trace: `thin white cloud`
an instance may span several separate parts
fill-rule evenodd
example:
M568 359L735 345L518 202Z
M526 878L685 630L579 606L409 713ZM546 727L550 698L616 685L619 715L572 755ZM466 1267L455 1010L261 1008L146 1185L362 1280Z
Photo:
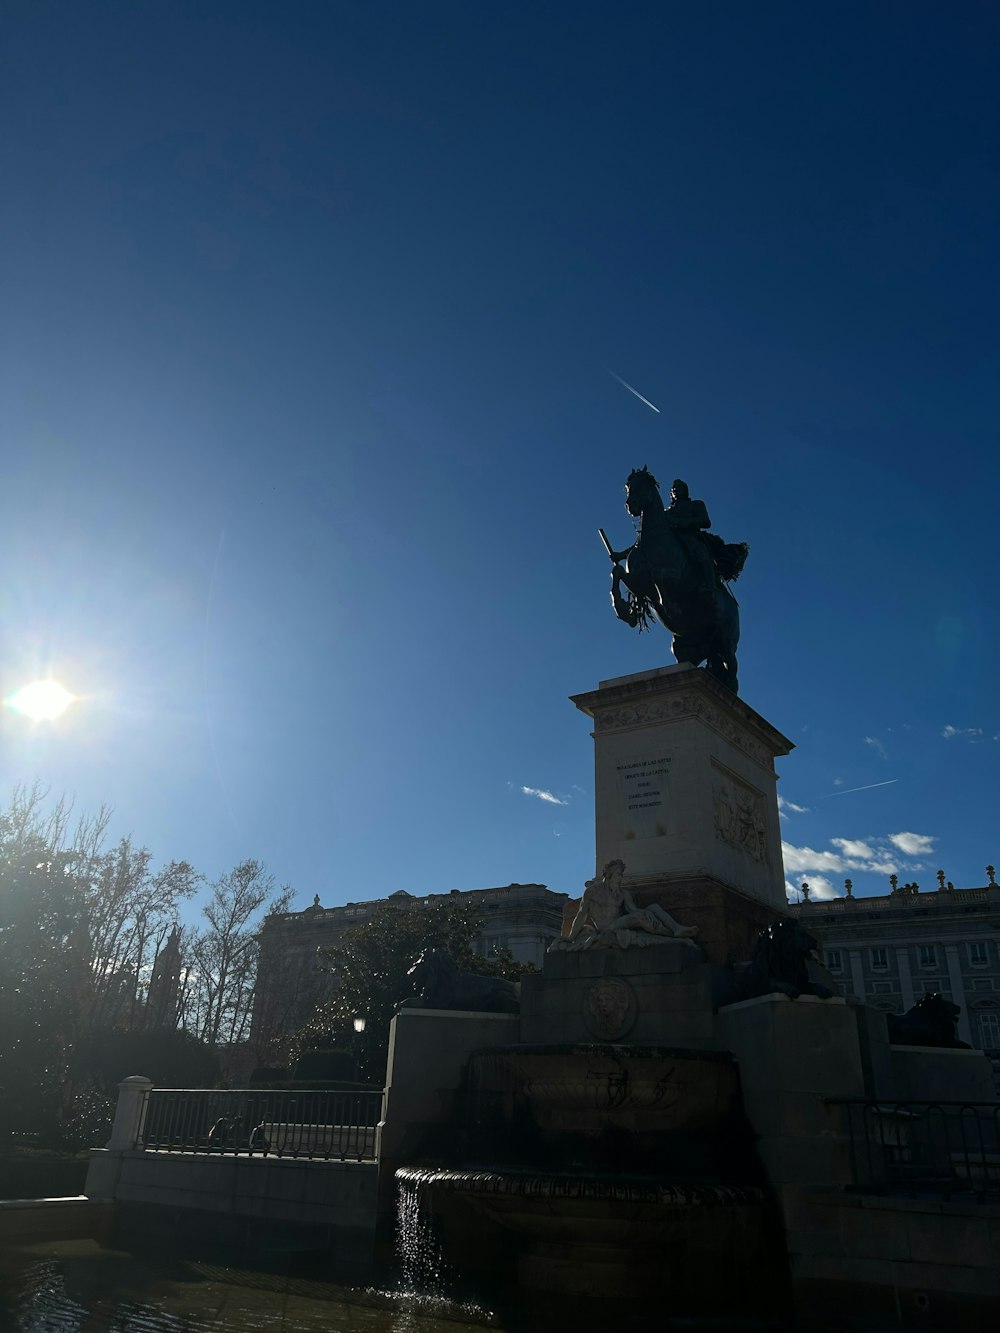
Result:
M862 866L851 866L855 869L862 869L870 873L888 876L897 872L900 868L898 861L890 856L884 855ZM914 865L911 869L920 869L920 865Z
M897 852L909 858L928 854L936 840L926 835L898 834L887 837L856 839L837 837L830 839L831 850L797 846L783 841L782 848L786 871L792 873L804 873L812 879L824 872L843 873L862 872L886 877L902 869ZM921 867L911 861L905 868L911 872Z
M842 887L838 889L832 882L822 875L813 874L808 879L810 898L814 900L830 900L838 897L845 896L846 890Z
M887 785L892 785L898 781L898 779L890 779L878 783L868 784L858 787L825 794L821 799L828 799L832 797L854 793L869 790ZM835 785L839 784L842 780L837 779Z
M833 779L833 785L838 787L843 785L843 778L837 777Z
M538 789L527 786L520 786L521 792L527 796L533 797L547 803L561 806L565 806L569 804L568 800L561 799L555 795L550 791L543 789Z
M808 879L810 901L826 901L845 896L846 890L837 888L830 880L821 875L811 874ZM786 892L791 900L798 901L802 898L801 885L786 879Z
M964 739L972 743L982 739L984 735L982 728L974 727L958 728L951 725L946 725L941 733L943 738L948 739L959 738Z
M905 855L913 857L930 855L933 851L937 838L933 836L916 834L911 832L902 832L889 835L889 842Z
M785 869L794 873L825 870L837 872L847 868L847 863L841 854L827 851L818 851L806 846L797 847L783 841L782 847Z
M778 795L777 800L779 812L790 811L794 813L807 813L809 808L794 803L786 799L782 796Z
M858 860L872 860L875 856L875 851L869 844L863 841L843 838L833 838L829 840L836 846L840 848L845 857Z
M661 410L640 393L630 384L607 366L608 373L614 378L628 391L632 394L644 404L659 415Z
M864 743L873 749L884 761L888 761L889 757L886 749L882 742L875 737L871 736L864 736Z

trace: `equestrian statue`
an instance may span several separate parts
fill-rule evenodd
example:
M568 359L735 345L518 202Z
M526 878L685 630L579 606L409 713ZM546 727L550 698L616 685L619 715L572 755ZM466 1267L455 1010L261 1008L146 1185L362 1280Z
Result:
M641 522L636 543L621 551L613 550L602 528L600 535L612 563L612 605L618 617L633 628L646 629L654 617L673 633L672 650L678 662L707 663L708 671L736 694L738 685L736 650L739 638L739 605L727 585L741 573L750 548L744 543L729 544L707 530L711 524L705 502L691 498L687 484L679 479L672 482L670 506L665 508L656 480L646 467L630 472L625 489L627 511Z

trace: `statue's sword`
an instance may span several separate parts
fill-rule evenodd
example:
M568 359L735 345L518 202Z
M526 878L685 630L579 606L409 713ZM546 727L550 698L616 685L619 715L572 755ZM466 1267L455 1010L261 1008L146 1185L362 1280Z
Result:
M599 535L610 559L614 562L616 562L616 558L613 549L610 544L602 527L599 530Z

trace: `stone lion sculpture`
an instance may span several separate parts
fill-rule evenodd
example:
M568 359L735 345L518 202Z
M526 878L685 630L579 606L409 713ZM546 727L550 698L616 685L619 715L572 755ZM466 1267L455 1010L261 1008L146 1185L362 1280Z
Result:
M901 1015L888 1015L888 1030L890 1043L897 1045L911 1045L970 1049L969 1044L959 1039L956 1030L961 1008L937 992L924 994L911 1008Z
M803 994L827 998L835 994L833 980L818 960L818 940L800 924L783 916L760 932L750 963L742 965L739 978L745 999L775 993L784 994L794 999Z
M449 954L439 950L427 950L419 957L407 972L417 994L404 1001L402 1007L423 1007L431 1009L451 1009L484 1012L519 1013L519 985L507 979L480 975L460 970Z

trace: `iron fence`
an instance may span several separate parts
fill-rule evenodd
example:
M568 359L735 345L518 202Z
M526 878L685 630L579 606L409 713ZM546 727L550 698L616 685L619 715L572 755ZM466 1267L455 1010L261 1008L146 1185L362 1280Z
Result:
M152 1089L149 1093L140 1138L147 1150L163 1152L212 1153L363 1161L375 1158L375 1137L382 1097L380 1089L351 1091L203 1090Z
M981 1201L1000 1199L1000 1103L929 1101L891 1101L860 1099L831 1099L828 1104L845 1108L855 1188L874 1192L973 1197Z

